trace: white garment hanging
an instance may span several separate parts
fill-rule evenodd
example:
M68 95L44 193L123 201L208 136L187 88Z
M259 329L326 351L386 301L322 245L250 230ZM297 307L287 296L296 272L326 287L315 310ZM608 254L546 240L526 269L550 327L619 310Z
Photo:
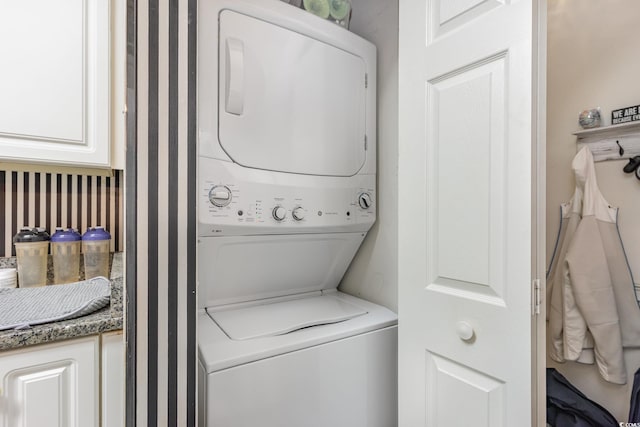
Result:
M559 362L567 360L589 363L595 361L604 380L619 384L626 384L627 376L623 355L623 347L640 347L640 310L637 303L631 275L617 227L618 209L611 207L600 192L597 184L592 154L586 146L575 157L572 164L576 179L576 188L572 200L562 206L563 221L556 246L556 252L549 272L547 294L551 343L549 350L550 357Z

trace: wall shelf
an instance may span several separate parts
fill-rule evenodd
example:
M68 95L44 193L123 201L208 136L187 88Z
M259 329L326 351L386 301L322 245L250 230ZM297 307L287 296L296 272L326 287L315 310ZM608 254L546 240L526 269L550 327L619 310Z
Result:
M577 150L579 151L583 146L587 145L592 152L595 161L628 159L640 155L640 121L618 125L608 126L583 130L573 133L577 138ZM619 151L619 147L616 141L624 148L624 154L620 156Z

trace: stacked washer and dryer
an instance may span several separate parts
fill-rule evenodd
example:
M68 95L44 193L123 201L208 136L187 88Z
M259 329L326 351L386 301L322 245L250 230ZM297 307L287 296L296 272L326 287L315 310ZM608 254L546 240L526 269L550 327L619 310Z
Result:
M198 7L198 256L199 426L232 427L388 427L396 424L397 317L391 310L337 291L337 286L376 218L376 46L340 27L277 0L200 0Z

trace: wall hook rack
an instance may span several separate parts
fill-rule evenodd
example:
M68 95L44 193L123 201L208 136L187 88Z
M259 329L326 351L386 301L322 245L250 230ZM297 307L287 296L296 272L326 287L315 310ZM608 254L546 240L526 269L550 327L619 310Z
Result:
M575 132L574 134L577 138L577 152L584 146L587 145L590 149L596 162L610 160L631 159L640 155L640 122L625 123L625 124L602 127Z

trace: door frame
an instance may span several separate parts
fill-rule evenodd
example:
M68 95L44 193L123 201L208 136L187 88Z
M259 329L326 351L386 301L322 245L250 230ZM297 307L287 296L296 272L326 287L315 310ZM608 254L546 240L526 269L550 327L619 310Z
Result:
M137 74L138 70L137 61L137 0L126 0L126 123L125 196L124 210L125 222L125 278L124 301L126 351L125 356L125 426L136 426L137 396L137 299L136 285L137 269L136 265L137 253L136 235L137 223L137 123L138 119L137 108Z
M546 103L547 45L547 0L533 0L538 4L533 16L536 21L533 37L534 44L532 48L534 89L532 110L534 114L532 130L535 134L531 137L535 142L532 148L532 170L533 174L532 181L533 186L532 193L533 218L532 231L532 271L539 279L539 290L532 289L534 298L538 298L538 310L532 321L532 359L534 363L532 367L532 382L534 386L532 408L532 425L544 427L546 423L546 290L546 134L546 125L547 107Z

